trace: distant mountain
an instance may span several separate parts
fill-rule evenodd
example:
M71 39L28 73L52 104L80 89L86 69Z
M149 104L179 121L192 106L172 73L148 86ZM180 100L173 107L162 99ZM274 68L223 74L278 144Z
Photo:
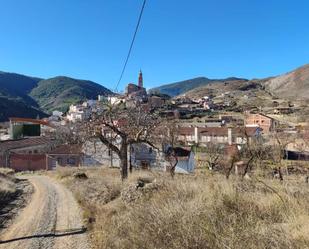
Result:
M113 93L105 87L91 81L83 80L79 80L67 77L61 76L50 79L44 79L22 75L14 73L10 73L0 72L0 122L8 120L9 117L27 117L34 118L38 116L43 117L45 116L53 110L57 109L62 111L66 111L70 104L79 102L88 99L96 99L98 94L105 95Z
M271 78L264 83L266 89L267 89L275 95L285 98L290 99L304 99L309 100L309 64L307 64L290 72L280 76Z
M5 97L0 97L0 122L7 121L9 117L15 117L34 118L38 118L36 117L42 118L47 116L47 114L36 108L32 106L30 106L26 104L22 101L13 98L13 99Z
M150 93L161 93L166 94L173 97L179 95L183 94L193 89L208 85L208 84L213 83L235 81L248 81L245 79L243 79L232 77L224 79L211 79L204 77L197 77L199 78L195 78L178 82L163 85L149 90Z
M79 80L67 77L60 76L53 78L49 79L40 81L36 87L31 91L29 95L38 103L42 110L49 112L53 110L57 110L66 111L70 105L81 101L87 99L97 99L97 95L107 95L112 93L111 91L101 85L91 81L83 80Z
M0 72L0 97L8 97L13 99L17 99L23 102L28 105L38 107L37 103L30 97L28 95L32 89L36 87L38 83L41 79L18 74L14 73L10 73Z

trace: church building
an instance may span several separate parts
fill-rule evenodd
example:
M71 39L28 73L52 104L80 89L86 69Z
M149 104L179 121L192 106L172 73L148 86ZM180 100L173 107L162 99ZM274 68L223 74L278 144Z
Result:
M142 99L147 99L147 94L146 90L143 86L143 78L142 71L140 71L138 81L138 85L137 85L133 83L129 83L126 88L125 93L125 94L128 98L135 99L137 98Z

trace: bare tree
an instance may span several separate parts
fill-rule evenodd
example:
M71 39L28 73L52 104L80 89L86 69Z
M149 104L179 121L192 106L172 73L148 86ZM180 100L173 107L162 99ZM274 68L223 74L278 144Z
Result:
M278 169L277 169L279 176L280 180L283 180L283 178L281 170L283 167L283 160L286 155L288 145L295 142L295 137L294 137L289 134L283 133L275 132L273 133L272 133L270 137L272 145L272 151L271 149L272 158L273 162L277 165ZM288 174L288 171L287 164L285 164L286 174Z
M141 106L133 108L127 108L123 105L106 105L105 110L93 114L89 122L82 123L79 129L79 135L86 138L95 137L97 138L112 151L118 155L120 162L121 178L125 180L128 176L128 149L132 144L145 143L155 148L156 148L157 134L156 130L157 130L161 121L160 120L159 116L154 113L148 113L143 110Z
M270 146L265 145L263 139L258 133L253 136L249 135L246 128L244 128L239 132L242 137L243 144L237 154L236 149L234 149L234 150L229 161L230 161L230 165L231 165L228 171L227 178L233 168L235 163L240 160L241 160L244 166L244 169L242 173L242 177L243 177L249 172L253 169L254 166L260 167L264 160L268 159L269 157L269 152Z
M203 151L206 153L206 160L205 160L208 166L209 170L213 170L217 168L219 163L222 158L223 154L223 149L221 145L219 144L214 143L210 142L211 143L208 143Z
M177 122L174 120L165 120L165 121L161 123L161 128L160 130L164 131L165 129L166 133L161 138L163 139L161 139L163 146L164 146L163 151L165 154L165 159L169 164L169 169L168 167L171 177L173 178L175 174L176 165L178 164L178 156L175 150L175 147L178 142L178 129Z

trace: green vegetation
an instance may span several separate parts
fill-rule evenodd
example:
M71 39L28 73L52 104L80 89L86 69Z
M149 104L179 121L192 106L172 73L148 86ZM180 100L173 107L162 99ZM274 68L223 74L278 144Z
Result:
M7 121L9 117L20 117L31 118L35 118L39 117L42 118L47 116L48 115L37 108L26 104L22 101L14 98L0 97L0 122Z
M109 94L112 92L104 87L94 82L82 80L78 80L66 77L57 77L45 80L12 73L8 73L0 72L0 121L6 121L10 117L18 116L19 117L27 117L34 118L38 116L43 117L47 116L47 114L54 110L66 111L70 105L86 99L96 99L98 94L103 95Z
M78 80L66 77L59 76L51 79L43 80L38 83L38 86L31 91L30 96L33 97L44 111L49 112L56 109L58 110L65 111L68 109L69 105L75 103L88 99L96 99L99 94L102 95L110 94L111 91L100 85L96 83L90 81L82 80Z

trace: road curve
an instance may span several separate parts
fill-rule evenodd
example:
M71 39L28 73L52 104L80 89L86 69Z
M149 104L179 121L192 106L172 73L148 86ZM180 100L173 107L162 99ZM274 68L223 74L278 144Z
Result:
M34 193L30 202L21 212L16 218L11 226L0 235L0 249L86 249L90 248L86 232L82 223L82 212L73 196L71 192L63 186L50 178L45 176L31 176L27 178L34 187Z

